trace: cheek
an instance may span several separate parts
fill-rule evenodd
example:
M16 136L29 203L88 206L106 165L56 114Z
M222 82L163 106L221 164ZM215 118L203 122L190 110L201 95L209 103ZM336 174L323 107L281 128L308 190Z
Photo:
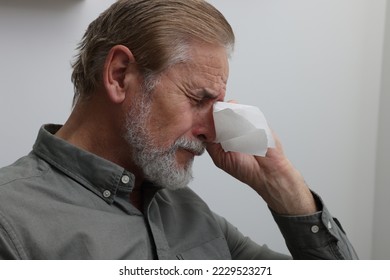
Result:
M154 134L153 138L160 142L163 145L171 145L179 138L190 133L192 129L195 115L190 109L183 110L171 109L152 116L149 123L150 132Z
M185 113L178 114L174 116L170 116L172 117L166 122L166 126L162 128L163 132L165 130L168 135L168 137L177 138L178 138L190 132L193 125L193 116L188 112L183 112Z

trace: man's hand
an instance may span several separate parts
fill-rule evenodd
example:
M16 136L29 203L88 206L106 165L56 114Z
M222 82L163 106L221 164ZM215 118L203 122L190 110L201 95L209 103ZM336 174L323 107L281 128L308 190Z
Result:
M313 197L302 176L285 156L280 141L274 133L276 147L268 149L266 156L262 157L255 156L234 152L225 152L222 148L220 144L210 143L207 146L207 150L213 160L215 165L234 177L253 188L265 201L271 209L279 214L292 215L300 215L311 214L317 211L316 205Z

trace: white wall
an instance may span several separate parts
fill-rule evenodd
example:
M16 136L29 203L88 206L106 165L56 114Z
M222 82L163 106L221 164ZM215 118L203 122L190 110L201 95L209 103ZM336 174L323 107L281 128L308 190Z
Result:
M380 100L379 125L377 154L376 187L375 193L374 214L373 248L372 253L373 259L390 259L390 244L389 240L390 234L390 220L388 216L389 209L390 187L389 188L390 176L389 170L390 162L390 147L389 149L390 138L390 81L390 5L387 3L386 16L386 26L383 62L382 85Z
M384 24L386 0L247 0L243 1L225 0L214 0L210 1L221 10L232 24L237 36L237 48L231 62L231 72L228 88L228 98L260 107L267 117L271 125L281 138L287 154L314 190L321 194L333 214L340 219L361 258L371 258L373 227L375 170ZM61 1L37 0L33 1L25 0L10 1L0 0L0 80L2 87L0 95L0 167L10 163L30 150L40 125L49 122L63 123L70 111L73 89L70 80L70 63L76 45L89 22L114 1L110 0ZM198 159L195 164L195 180L191 185L209 204L217 212L223 215L258 242L267 244L274 249L286 252L285 245L265 205L250 189L213 167L207 155Z

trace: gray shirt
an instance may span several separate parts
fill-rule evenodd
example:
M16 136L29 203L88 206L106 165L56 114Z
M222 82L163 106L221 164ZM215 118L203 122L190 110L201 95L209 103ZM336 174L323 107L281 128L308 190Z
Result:
M146 182L143 186L143 213L134 207L129 200L134 184L134 175L120 166L74 146L53 135L60 127L55 125L46 125L41 128L32 152L9 166L0 169L0 259L282 259L291 257L271 251L266 245L259 245L243 235L233 226L223 218L213 213L201 198L188 188L175 191L170 191ZM317 195L316 197L323 211L307 216L282 216L272 213L285 239L292 256L297 259L343 259L356 258L356 254L338 223L330 214ZM257 217L247 217L256 223Z

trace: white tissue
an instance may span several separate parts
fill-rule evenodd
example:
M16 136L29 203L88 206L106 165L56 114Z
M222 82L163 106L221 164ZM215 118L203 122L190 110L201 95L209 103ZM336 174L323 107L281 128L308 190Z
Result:
M226 151L242 152L243 153L259 156L265 156L267 149L275 147L275 143L271 131L263 114L257 107L246 105L221 102L216 102L214 106L213 114L216 133L216 143L221 143L222 148Z

